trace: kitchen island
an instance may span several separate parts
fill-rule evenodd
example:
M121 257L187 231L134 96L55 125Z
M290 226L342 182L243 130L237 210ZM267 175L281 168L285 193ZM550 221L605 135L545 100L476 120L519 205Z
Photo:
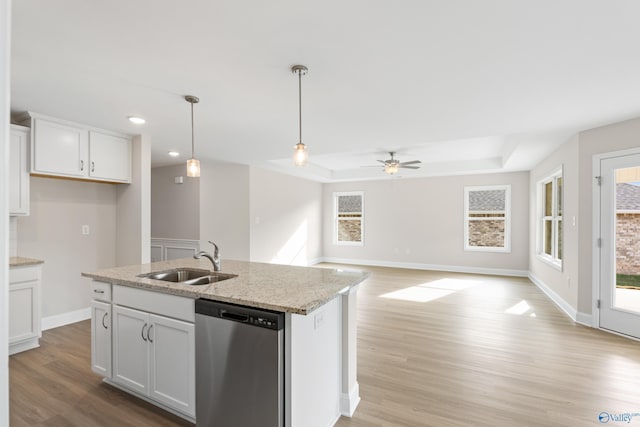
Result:
M114 268L81 274L92 279L91 286L94 298L92 305L92 369L104 376L106 382L125 390L192 421L195 417L195 368L194 361L195 335L193 329L195 300L199 298L280 312L285 315L284 344L284 426L330 426L342 415L351 416L360 400L356 375L356 305L357 287L368 276L364 271L300 267L226 260L222 263L222 273L236 277L205 285L189 285L143 277L151 273L180 269L211 270L209 260L189 258ZM174 342L167 346L169 337Z

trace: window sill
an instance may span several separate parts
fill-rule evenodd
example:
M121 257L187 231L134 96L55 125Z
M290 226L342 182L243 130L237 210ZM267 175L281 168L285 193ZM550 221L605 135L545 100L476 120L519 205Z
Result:
M364 246L364 243L362 242L334 242L334 245L341 246Z
M511 252L510 248L500 247L477 247L465 246L463 251L474 252L482 252L503 253L509 253Z
M562 261L557 261L552 259L552 258L545 255L537 254L537 259L557 270L562 272L563 270Z

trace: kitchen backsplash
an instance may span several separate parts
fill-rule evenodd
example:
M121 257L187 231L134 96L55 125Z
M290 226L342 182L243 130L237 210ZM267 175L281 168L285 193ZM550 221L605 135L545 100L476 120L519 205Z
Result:
M17 257L17 239L18 241L17 232L17 217L10 217L9 233L10 237L9 250L10 248L9 257Z

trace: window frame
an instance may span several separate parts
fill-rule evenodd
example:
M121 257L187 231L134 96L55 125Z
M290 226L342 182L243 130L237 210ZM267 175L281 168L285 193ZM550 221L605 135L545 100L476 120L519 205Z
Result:
M536 254L537 258L558 270L562 271L563 267L564 249L564 187L563 166L538 181L536 186L537 198ZM546 197L545 188L550 182L552 186L551 208L551 215L546 215ZM547 221L551 221L551 254L546 254L545 245L547 235L546 226ZM558 179L562 180L560 191L558 191Z
M334 203L333 238L333 242L335 245L346 246L364 246L364 238L365 212L364 191L351 191L349 192L334 192L333 195ZM360 196L361 198L360 227L360 241L355 242L351 241L339 241L339 230L338 223L339 225L338 199L343 196Z
M502 184L500 185L474 186L465 186L464 189L464 251L485 252L511 253L511 184ZM494 191L496 190L505 190L504 228L504 246L500 247L496 246L473 246L469 245L469 226L471 221L494 220L500 217L474 218L470 217L469 206L469 194L474 191Z

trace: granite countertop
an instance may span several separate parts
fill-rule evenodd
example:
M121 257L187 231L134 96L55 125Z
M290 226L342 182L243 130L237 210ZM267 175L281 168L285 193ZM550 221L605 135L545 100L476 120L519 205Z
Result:
M83 272L83 276L106 282L193 298L203 298L260 308L305 315L328 302L341 293L359 284L368 277L368 273L356 270L348 270L328 268L303 267L229 260L222 260L222 273L236 274L238 277L211 284L193 286L177 283L138 277L148 273L176 268L190 268L211 270L212 266L209 260L185 258L146 264L111 268L89 273Z
M45 262L44 261L37 259L22 257L10 257L9 260L9 266L12 267L17 267L35 265L42 264Z

